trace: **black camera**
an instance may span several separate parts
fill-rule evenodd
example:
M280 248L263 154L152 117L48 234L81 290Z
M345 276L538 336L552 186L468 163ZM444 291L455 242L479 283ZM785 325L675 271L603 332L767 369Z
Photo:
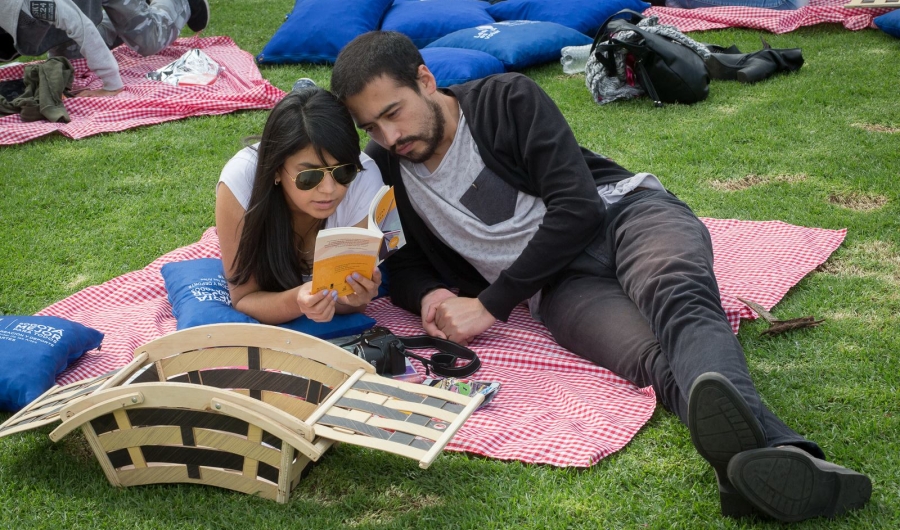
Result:
M474 351L450 341L425 335L398 337L385 327L376 326L355 337L341 337L329 340L374 366L378 374L388 376L406 374L406 357L410 357L422 363L428 376L431 372L446 377L467 377L479 369L481 363ZM434 349L439 350L428 358L411 353L410 349ZM455 366L459 359L467 361L463 366Z
M376 326L364 332L351 343L341 344L342 347L374 366L379 375L396 375L406 373L406 363L402 345L399 338L385 327Z

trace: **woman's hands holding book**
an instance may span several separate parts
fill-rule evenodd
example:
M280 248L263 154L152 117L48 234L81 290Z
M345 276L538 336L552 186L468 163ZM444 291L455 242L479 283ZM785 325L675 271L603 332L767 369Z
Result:
M335 313L337 298L337 292L332 290L322 290L315 293L311 293L312 282L308 282L301 285L297 292L296 301L297 305L304 315L316 322L327 322L331 320Z
M355 291L351 294L337 298L337 313L343 314L353 312L361 312L367 305L378 293L382 278L380 270L376 267L373 272L371 281L358 273L354 273L347 277L346 281Z

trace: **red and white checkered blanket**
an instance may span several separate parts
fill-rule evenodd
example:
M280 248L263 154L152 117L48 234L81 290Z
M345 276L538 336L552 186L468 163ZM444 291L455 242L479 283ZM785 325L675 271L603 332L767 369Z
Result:
M532 321L525 306L518 306L507 323L496 323L472 344L484 363L476 378L501 382L502 386L494 400L468 420L447 448L501 459L566 466L588 467L623 447L652 415L656 401L652 388L641 389L606 370L585 361L557 345L542 324ZM176 325L159 270L165 263L207 257L221 257L214 227L210 229L195 243L170 252L141 269L85 289L39 312L80 322L106 333L101 350L88 352L56 380L60 385L98 375L122 366L132 359L132 352L142 344L175 330ZM780 222L754 222L731 220L703 219L714 238L715 270L723 295L723 305L736 332L741 318L756 316L733 297L747 297L770 309L795 283L827 259L843 240L847 231L798 227ZM422 334L418 317L392 305L387 298L372 302L367 314L399 335Z
M840 23L849 30L859 30L874 26L872 20L891 9L861 8L847 9L843 7L849 0L810 0L809 4L797 10L783 11L759 8L737 7L722 7L691 9L670 8L653 6L642 13L646 16L658 15L660 23L674 26L684 32L735 27L741 27L766 30L778 34L790 32L802 26L809 26L824 23Z
M284 92L263 79L251 55L241 49L228 37L192 37L178 40L157 55L143 57L124 45L113 50L125 86L123 91L114 97L75 97L64 100L71 119L70 123L52 123L45 121L24 123L18 114L0 118L0 146L23 143L56 131L70 138L77 139L105 132L113 132L195 116L224 114L243 109L270 109L284 96ZM209 86L187 86L177 87L144 78L146 74L169 63L193 48L200 48L223 68L217 80ZM87 67L85 59L72 60L75 71L74 89L102 89L102 81ZM24 64L0 69L0 80L23 78Z

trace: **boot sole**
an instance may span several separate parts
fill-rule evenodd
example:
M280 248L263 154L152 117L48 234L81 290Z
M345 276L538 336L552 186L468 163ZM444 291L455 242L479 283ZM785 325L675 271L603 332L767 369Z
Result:
M799 449L790 447L751 450L734 457L728 467L728 478L736 490L759 510L773 518L785 522L795 522L817 517L834 517L863 506L869 501L872 487L870 479L862 474L815 458Z
M713 466L717 478L722 516L738 518L755 513L753 506L731 485L727 477L728 462L740 452L765 447L765 436L757 419L733 384L720 374L712 372L700 375L692 385L689 396L688 426L693 444L700 455Z
M196 33L203 30L208 26L209 20L209 14L210 10L208 0L190 0L189 5L202 3L204 8L203 13L195 13L192 8L191 14L186 23L189 29Z

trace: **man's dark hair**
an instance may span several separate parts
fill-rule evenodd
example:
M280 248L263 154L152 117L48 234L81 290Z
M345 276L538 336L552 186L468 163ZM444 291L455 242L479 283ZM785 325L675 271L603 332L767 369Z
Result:
M362 92L369 82L383 75L393 79L401 86L409 87L418 93L418 67L424 64L424 60L413 42L405 34L389 31L372 31L358 36L345 46L336 59L331 78L331 90L339 100L343 101Z

